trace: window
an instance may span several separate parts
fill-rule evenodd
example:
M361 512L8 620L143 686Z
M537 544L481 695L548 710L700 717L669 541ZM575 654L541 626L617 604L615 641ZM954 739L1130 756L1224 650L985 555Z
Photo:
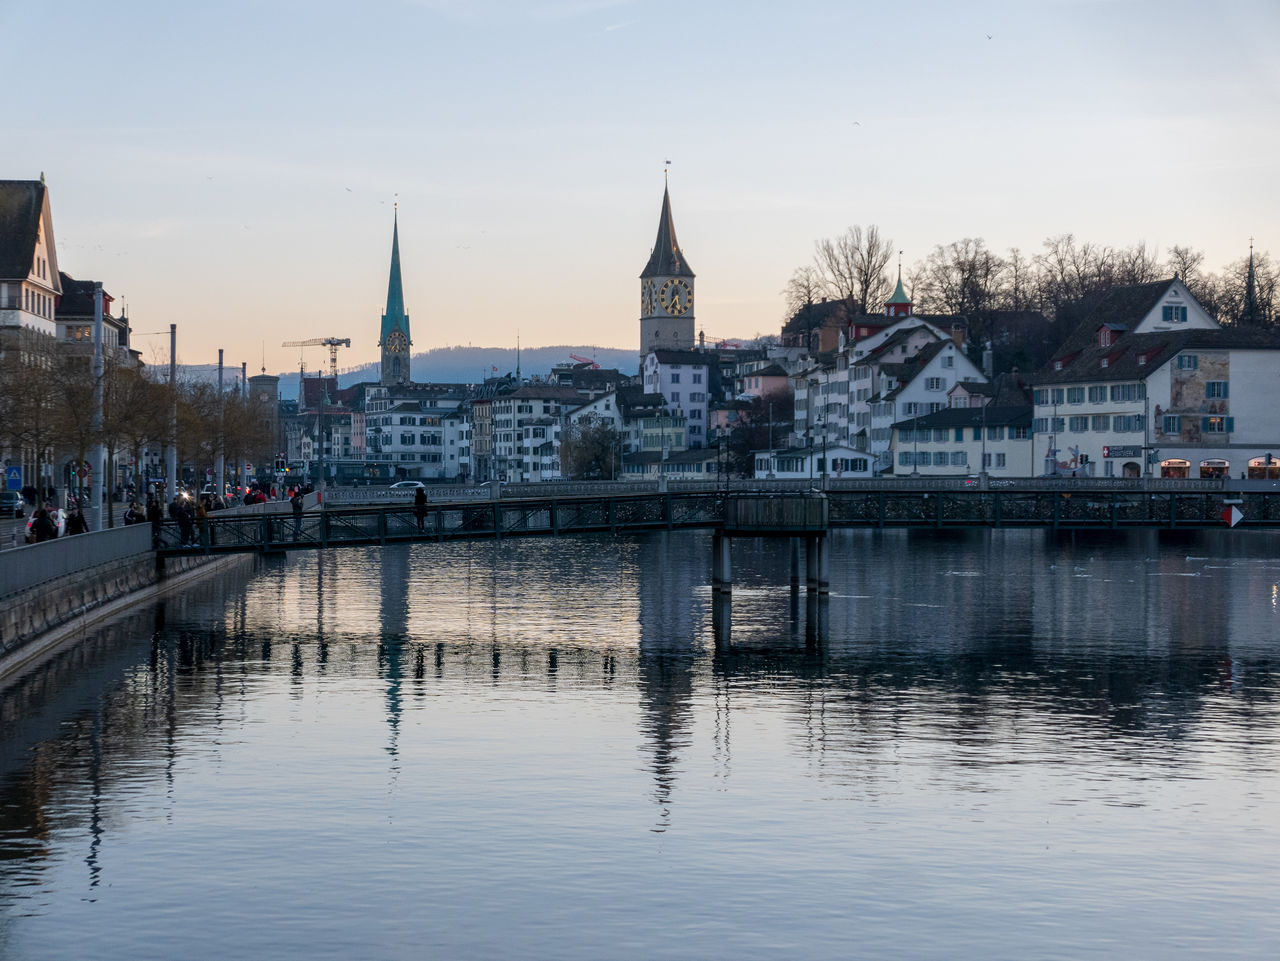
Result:
M944 409L944 404L940 402L932 402L928 404L928 413L934 413Z
M1016 440L1026 440L1030 438L1030 428L1026 427L1015 427L1010 429L1010 438Z
M1202 418L1202 429L1204 433L1231 433L1234 429L1234 418L1230 417L1211 416Z
M680 391L673 391L670 398L671 402L676 403L680 403Z
M1205 387L1206 392L1205 395L1207 399L1224 399L1229 396L1228 387L1228 382L1224 381L1207 381Z
M985 470L991 467L993 459L992 453L983 453L981 458L982 460L982 468Z
M954 357L950 355L945 355L941 361L941 366L944 368L954 368Z
M954 428L954 441L958 443L962 443L964 439L964 432L963 428Z
M1006 467L1006 454L1003 452L997 452L995 456L995 468L1000 469Z
M945 389L945 380L940 377L931 377L926 378L925 385L926 390L937 391Z
M899 451L899 466L913 466L913 452L909 451Z
M1194 370L1198 369L1198 355L1192 354L1180 354L1177 359L1177 365L1178 369L1187 370Z
M681 382L679 373L672 373L670 376L670 383L677 384Z
M947 466L949 459L947 452L935 452L933 460L935 466Z
M909 416L915 416L919 414L919 404L914 402L909 402L904 405L904 413Z
M1108 347L1113 343L1113 333L1111 329L1104 326L1098 330L1098 346L1103 348Z
M689 415L691 419L698 420L702 418L702 409L697 408L690 410Z
M1162 309L1162 321L1172 323L1185 323L1187 319L1187 308L1183 305L1164 305Z
M1037 389L1033 391L1033 403L1036 405L1044 405L1049 403L1049 392L1045 389Z
M1133 415L1129 416L1117 415L1112 418L1112 429L1116 432L1139 432L1145 430L1145 416L1141 415Z
M1088 401L1091 403L1105 403L1107 399L1107 387L1102 385L1090 386L1088 389Z
M1096 415L1092 417L1091 425L1092 431L1103 432L1110 430L1110 415Z
M692 372L692 383L697 384L702 384L702 372ZM757 383L756 386L758 386L758 378L756 378Z
M1145 386L1141 384L1117 384L1110 387L1110 401L1115 402L1134 402L1145 398Z
M995 441L1002 441L1004 438L1004 429L1003 425L998 427L987 427L987 434L988 440Z
M1036 433L1048 433L1048 418L1034 418L1032 424L1032 431Z
M982 427L975 427L972 431L972 436L974 441L977 442L982 440Z
M935 429L933 432L933 440L938 443L946 443L947 441L949 432L945 429Z
M1067 388L1066 395L1067 404L1080 404L1084 402L1085 398L1085 389L1082 387Z
M1163 420L1162 431L1167 434L1177 435L1181 433L1181 417L1178 415L1164 415Z
M964 451L956 451L952 453L952 466L967 466L967 453Z
M1051 418L1051 430L1058 433L1062 432L1065 428L1065 419L1060 417Z
M1089 428L1089 418L1085 416L1074 416L1069 419L1069 428L1071 432L1079 433L1080 432L1087 432Z
M1064 403L1065 390L1061 388L1056 388L1051 391L1052 404L1059 405Z

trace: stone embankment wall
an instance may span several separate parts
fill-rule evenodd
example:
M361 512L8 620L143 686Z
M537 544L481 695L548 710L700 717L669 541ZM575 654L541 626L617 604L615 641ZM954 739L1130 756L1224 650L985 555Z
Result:
M161 569L151 548L151 526L145 524L68 537L0 552L0 678L31 664L92 624L136 604L191 569L243 562L247 559L169 558Z

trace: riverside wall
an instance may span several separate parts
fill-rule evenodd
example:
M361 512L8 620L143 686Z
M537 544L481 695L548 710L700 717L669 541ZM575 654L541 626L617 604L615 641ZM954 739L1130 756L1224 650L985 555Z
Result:
M160 565L152 548L150 524L138 525L61 538L0 553L0 681L40 660L86 632L89 627L177 586L191 576L201 576L214 570L253 562L250 557L210 558L200 557L170 558Z

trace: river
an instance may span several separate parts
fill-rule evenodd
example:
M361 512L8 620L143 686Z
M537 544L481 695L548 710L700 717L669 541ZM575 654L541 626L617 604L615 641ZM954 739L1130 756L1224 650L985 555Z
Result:
M831 598L819 605L790 590L784 542L736 541L730 642L716 644L709 533L515 540L310 553L209 579L117 622L0 692L0 957L7 959L336 958L440 959L1280 958L1280 539L1252 532L1065 536L1009 530L953 533L844 531L832 535Z

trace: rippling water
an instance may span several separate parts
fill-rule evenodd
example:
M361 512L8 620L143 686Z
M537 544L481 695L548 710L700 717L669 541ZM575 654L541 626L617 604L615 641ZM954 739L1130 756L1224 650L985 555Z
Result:
M736 541L730 641L711 595L709 534L515 541L312 554L207 581L111 627L0 693L0 957L17 959L318 958L1280 958L1280 706L1280 539L1249 533L1054 539L1041 532L930 534L844 532L833 537L832 598L820 605L789 589L787 555L780 542Z

